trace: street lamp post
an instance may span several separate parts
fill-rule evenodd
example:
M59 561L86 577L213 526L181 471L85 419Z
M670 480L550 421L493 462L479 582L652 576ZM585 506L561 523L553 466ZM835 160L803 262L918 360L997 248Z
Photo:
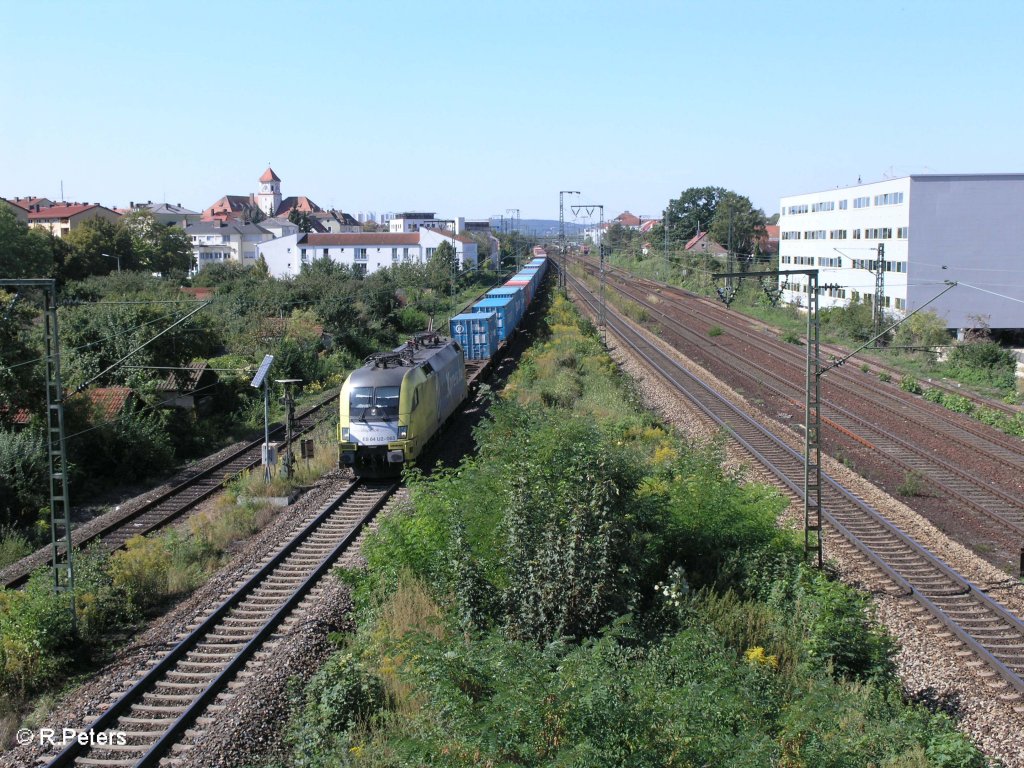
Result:
M108 257L106 258L116 259L117 265L117 270L120 274L121 270L121 260L119 255L112 255L104 253L101 253L101 256Z

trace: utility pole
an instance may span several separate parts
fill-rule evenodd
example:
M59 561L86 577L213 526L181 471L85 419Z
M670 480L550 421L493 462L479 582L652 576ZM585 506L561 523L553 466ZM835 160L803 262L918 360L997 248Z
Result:
M564 195L568 194L573 195L577 195L582 194L578 191L559 191L559 247L561 258L561 265L559 270L558 283L558 287L564 291L566 286L565 272L567 263L567 258L564 223Z
M515 258L517 272L520 267L520 257L518 247L518 237L519 233L518 222L520 211L518 208L509 208L505 211L510 214L512 233L512 245Z
M0 279L0 288L37 288L43 291L45 366L46 415L50 495L51 558L54 593L67 592L73 629L77 628L77 616L75 607L71 509L68 485L64 403L66 399L61 380L56 281L51 279ZM64 562L59 562L63 550Z
M599 266L600 296L601 302L599 312L598 325L601 332L602 341L606 343L606 318L607 314L606 307L606 280L603 235L604 213L604 206L596 204L570 206L575 216L581 211L585 211L588 218L592 216L594 210L599 211L598 245L599 251Z
M875 278L875 288L872 317L873 321L873 335L878 336L881 332L884 320L883 298L884 299L885 248L884 244L880 242L877 246L876 257L873 270Z
M819 269L806 270L777 270L753 273L747 272L716 273L711 277L724 279L753 277L764 278L798 274L807 276L807 302L805 398L804 475L803 483L804 509L804 557L811 557L813 552L818 569L823 565L821 490L821 444L820 382L821 374L818 302L819 286Z

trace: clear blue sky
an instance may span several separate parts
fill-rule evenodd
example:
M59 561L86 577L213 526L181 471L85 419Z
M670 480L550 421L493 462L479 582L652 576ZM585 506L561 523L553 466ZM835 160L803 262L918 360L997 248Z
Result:
M771 215L782 196L916 172L1023 172L1024 2L836 2L679 1L675 2L536 1L404 2L67 2L0 0L0 62L8 79L0 109L0 197L35 195L73 199L122 206L130 200L164 200L200 210L224 194L248 194L269 162L282 179L284 194L305 194L321 205L351 211L433 210L444 216L488 217L518 207L523 218L557 218L558 189L577 189L612 216L624 209L654 216L685 187L711 184L735 189Z

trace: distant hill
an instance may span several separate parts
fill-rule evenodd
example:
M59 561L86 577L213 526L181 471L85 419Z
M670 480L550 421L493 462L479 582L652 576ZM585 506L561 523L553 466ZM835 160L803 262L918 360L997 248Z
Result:
M538 237L556 237L559 233L559 220L535 219L518 219L516 223L516 229L522 233ZM565 232L567 237L577 236L584 230L584 226L575 222L565 221ZM501 217L492 217L491 226L494 231L500 231L502 223ZM511 231L512 225L511 221L506 217L504 224L506 231Z

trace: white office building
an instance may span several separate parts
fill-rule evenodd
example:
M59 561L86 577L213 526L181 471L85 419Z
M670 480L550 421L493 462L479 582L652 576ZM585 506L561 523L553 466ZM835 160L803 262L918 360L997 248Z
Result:
M977 327L979 317L992 328L1024 328L1024 174L973 174L969 175L915 175L815 193L782 197L780 218L780 270L819 268L820 304L822 308L873 299L875 290L874 262L881 244L884 256L884 308L900 316L929 302L946 287L946 281L958 281L958 286L927 306L954 328ZM784 301L806 304L806 276L792 275L779 278Z

